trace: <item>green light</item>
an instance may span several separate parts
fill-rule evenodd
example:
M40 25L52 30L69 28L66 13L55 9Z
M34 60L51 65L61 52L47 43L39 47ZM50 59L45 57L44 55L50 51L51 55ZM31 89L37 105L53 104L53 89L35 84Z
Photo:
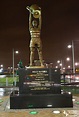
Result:
M27 77L27 81L29 78L30 77Z
M79 102L77 102L75 103L79 105Z
M0 98L0 103L3 102L2 98L1 100Z
M29 113L33 115L39 113L36 111L30 111Z
M28 105L29 108L33 107L33 105Z

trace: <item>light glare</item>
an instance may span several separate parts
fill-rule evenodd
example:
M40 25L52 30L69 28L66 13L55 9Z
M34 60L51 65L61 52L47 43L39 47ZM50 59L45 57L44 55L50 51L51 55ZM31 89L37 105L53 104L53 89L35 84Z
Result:
M70 48L73 46L71 45L66 46L69 48Z
M61 112L58 110L54 110L53 113L55 114L59 114Z

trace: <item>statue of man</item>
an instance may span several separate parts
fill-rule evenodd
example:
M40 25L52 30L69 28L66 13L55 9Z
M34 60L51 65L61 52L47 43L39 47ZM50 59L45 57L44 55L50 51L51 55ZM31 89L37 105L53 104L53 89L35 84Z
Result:
M39 59L42 67L43 65L42 50L42 45L40 37L41 25L41 8L39 7L35 4L35 5L30 6L32 7L28 7L26 8L30 11L29 18L29 29L31 37L30 44L30 66L33 66L34 56L35 49L37 49L39 57Z

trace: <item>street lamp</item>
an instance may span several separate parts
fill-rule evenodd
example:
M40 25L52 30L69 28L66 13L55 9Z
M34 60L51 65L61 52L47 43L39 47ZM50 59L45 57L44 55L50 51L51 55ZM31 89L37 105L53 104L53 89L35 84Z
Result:
M58 64L61 68L61 73L63 73L63 70L67 69L64 67L64 60L58 60L57 62ZM67 57L66 60L68 63L70 61L70 57Z
M70 61L70 58L68 57L65 59L68 61Z
M73 46L71 45L66 46L69 48L70 48Z
M60 63L60 60L58 60L57 63Z
M58 66L55 66L55 68L58 68Z
M75 73L75 66L74 53L74 43L72 39L72 44L67 46L68 48L72 48L72 65L73 73Z
M17 55L19 52L14 50L13 48L13 74L14 86L16 86L16 82L14 78L14 56L15 52Z
M60 65L61 68L61 73L63 73L63 65L62 60L58 60L57 62L59 67Z
M3 68L3 64L0 65L1 67L2 68Z
M71 68L69 64L68 68Z
M78 66L79 64L77 61L75 64L75 66Z

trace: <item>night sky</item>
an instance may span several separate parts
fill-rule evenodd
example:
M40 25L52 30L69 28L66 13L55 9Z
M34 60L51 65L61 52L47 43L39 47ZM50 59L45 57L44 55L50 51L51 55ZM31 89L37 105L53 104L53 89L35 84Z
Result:
M0 64L4 64L4 68L7 68L9 65L11 68L12 64L12 51L13 47L14 49L19 51L19 55L15 55L15 67L20 60L21 59L24 65L28 65L29 63L29 52L30 54L29 47L30 38L29 27L29 13L26 9L26 6L31 6L32 4L36 4L40 6L42 11L42 21L41 38L43 46L43 57L46 63L48 63L53 62L55 66L55 64L58 59L61 59L65 61L65 58L68 56L72 57L71 56L71 50L68 50L66 45L71 44L72 39L74 41L75 49L75 61L79 62L79 42L76 40L79 40L79 1L77 0L1 0L0 3Z

